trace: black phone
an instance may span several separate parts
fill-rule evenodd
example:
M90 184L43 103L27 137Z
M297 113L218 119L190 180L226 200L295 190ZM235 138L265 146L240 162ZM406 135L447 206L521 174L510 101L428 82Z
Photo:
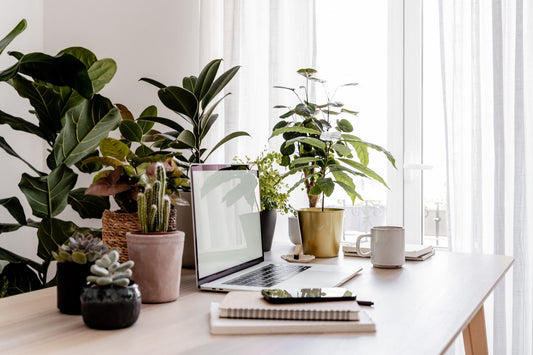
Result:
M356 296L350 291L344 288L334 287L332 288L303 288L294 290L276 289L263 289L262 294L266 301L277 304L288 303L326 302L337 301L356 300Z

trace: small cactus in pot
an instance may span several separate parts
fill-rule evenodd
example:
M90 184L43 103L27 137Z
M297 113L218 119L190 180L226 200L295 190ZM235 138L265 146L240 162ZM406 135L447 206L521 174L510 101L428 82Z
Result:
M167 232L171 206L171 202L170 197L166 194L167 186L165 170L163 164L157 162L155 169L155 179L145 182L144 192L138 193L138 212L141 228L141 232L145 233L152 232ZM148 180L148 178L145 174L142 179Z
M90 266L101 256L108 252L108 247L98 238L89 233L84 234L78 233L70 239L56 251L52 251L52 255L57 262L57 306L62 313L71 314L81 314L81 310L80 295L86 283L86 278L90 273Z
M84 288L81 297L81 306L84 323L89 327L97 329L115 329L128 327L136 322L140 313L141 301L141 294L137 284L130 279L134 262L130 260L123 263L119 263L119 254L117 250L113 250L104 255L91 266L91 274L86 278L90 285Z

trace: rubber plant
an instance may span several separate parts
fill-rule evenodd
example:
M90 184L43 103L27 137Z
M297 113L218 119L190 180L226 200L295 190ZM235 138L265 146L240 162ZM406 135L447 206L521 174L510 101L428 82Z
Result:
M61 51L55 56L38 52L25 54L13 51L8 53L15 61L13 65L0 72L0 81L12 86L20 96L28 100L33 115L28 119L14 116L0 110L0 124L8 125L11 129L27 133L47 145L46 171L32 165L12 148L4 137L0 135L0 148L9 155L26 163L29 172L23 172L18 186L26 198L35 219L27 218L21 203L17 197L13 196L0 199L0 204L6 208L17 223L0 223L0 233L13 232L21 228L36 228L38 240L37 256L42 260L37 262L0 247L0 259L8 262L0 274L0 290L6 290L6 295L29 291L54 284L54 280L47 282L49 265L53 258L51 251L56 250L71 237L80 232L89 232L89 228L80 227L72 222L61 220L58 216L69 204L83 218L100 218L104 209L109 208L109 198L84 195L84 189L74 189L79 172L91 172L100 167L96 165L81 167L80 163L86 156L97 155L98 141L119 125L120 117L118 109L106 98L97 94L113 77L116 71L116 63L111 59L98 59L91 51L80 47L71 47ZM0 53L26 28L26 21L22 20L7 36L0 40Z
M211 148L207 148L204 144L204 139L219 116L214 112L219 103L231 93L226 94L216 100L217 96L239 71L239 66L232 67L216 78L222 59L215 59L207 64L201 71L198 77L194 76L183 77L182 86L168 86L154 79L144 78L139 79L158 87L158 97L165 106L182 118L185 124L183 126L175 120L161 117L146 117L142 119L160 123L172 130L156 135L159 139L158 145L165 148L172 148L179 151L184 150L191 153L188 157L180 156L176 157L186 166L192 163L204 163L214 151L227 142L240 136L249 136L247 132L239 131L229 133Z
M338 87L331 96L325 85L325 80L317 78L317 71L311 68L307 68L296 71L305 78L305 85L295 88L275 86L280 89L292 91L297 98L298 102L294 107L283 105L274 106L288 110L280 116L280 120L273 128L271 138L281 136L283 140L280 146L280 152L282 156L281 165L288 167L287 175L302 173L301 179L295 183L290 191L304 183L308 197L309 207L316 207L320 195L322 195L322 211L324 207L324 196L330 196L333 192L336 185L340 186L348 195L354 204L356 198L363 199L357 191L353 178L358 177L366 178L377 181L387 186L382 177L368 167L369 161L369 148L384 154L394 167L395 161L391 153L380 146L363 140L352 133L354 129L349 119L340 117L355 117L358 112L345 108L343 103L334 100ZM309 93L312 85L316 83L324 88L325 102L321 104L311 102ZM352 82L341 86L342 87L358 85Z

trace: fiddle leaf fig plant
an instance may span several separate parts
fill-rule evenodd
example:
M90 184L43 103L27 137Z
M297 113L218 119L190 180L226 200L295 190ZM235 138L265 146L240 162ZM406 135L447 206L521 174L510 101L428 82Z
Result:
M280 116L280 121L274 126L271 138L281 136L283 140L280 146L280 151L282 155L281 164L289 169L286 175L302 173L302 177L290 190L304 184L308 197L309 207L316 207L320 195L322 195L322 211L324 207L324 196L331 196L336 186L340 186L348 195L354 204L356 198L363 200L361 196L357 191L353 177L362 177L377 181L388 187L384 179L373 170L368 167L369 161L369 148L384 154L395 168L395 160L391 153L378 145L365 141L353 134L354 126L349 119L357 115L356 111L345 108L343 103L335 100L335 91L331 96L325 85L326 81L318 78L316 70L311 68L299 69L297 73L305 78L305 85L298 88L275 86L280 89L292 91L297 98L298 102L294 107L278 105L274 107L289 109ZM310 87L314 84L319 84L324 88L325 102L320 104L311 102L310 93ZM349 83L340 86L342 87L358 85L354 83Z
M28 100L31 116L27 119L14 116L0 110L0 123L35 138L38 145L42 141L47 148L46 167L42 168L34 166L24 157L16 152L4 137L0 135L0 147L2 151L24 163L29 169L22 174L18 187L26 198L33 215L37 220L27 218L21 203L15 196L0 199L0 203L17 223L0 223L0 233L15 231L23 227L36 229L38 241L37 256L43 261L37 262L0 247L0 260L8 262L0 274L0 289L7 289L7 295L33 290L54 284L54 280L48 283L48 267L53 259L52 250L56 250L66 241L80 232L85 233L92 230L78 226L72 222L60 220L59 216L69 203L83 217L99 217L109 205L108 198L91 196L85 199L84 189L75 189L80 162L86 157L97 153L98 141L119 125L120 117L118 109L112 105L109 99L97 94L113 77L116 71L116 63L111 59L97 59L93 52L81 47L71 47L60 51L55 57L42 53L7 52L16 62L0 73L0 81L10 86L23 98ZM0 40L0 54L24 28L27 24L23 19L7 36ZM91 212L89 216L85 207L91 205Z
M143 117L144 120L156 122L168 127L172 130L158 135L160 139L158 144L165 148L169 147L179 150L185 150L191 152L188 158L182 156L177 158L187 165L191 163L204 163L214 151L227 142L240 136L249 136L247 132L239 131L229 133L210 149L203 144L206 136L219 116L214 112L219 103L231 93L228 93L215 101L217 96L239 71L239 66L232 67L217 78L216 75L223 59L217 59L210 62L203 68L198 77L194 76L184 77L182 81L182 86L167 86L153 79L145 78L139 79L157 87L159 99L168 108L176 113L185 122L184 126L173 120L160 117Z

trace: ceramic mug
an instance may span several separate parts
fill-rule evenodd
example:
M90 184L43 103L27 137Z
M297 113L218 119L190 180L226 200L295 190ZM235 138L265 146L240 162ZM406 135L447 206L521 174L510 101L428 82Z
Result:
M405 231L403 227L389 226L379 226L371 228L371 234L359 235L356 242L356 252L361 256L370 256L373 267L384 268L401 268L405 262ZM371 239L371 246L370 251L361 250L360 245L362 239L369 238Z

